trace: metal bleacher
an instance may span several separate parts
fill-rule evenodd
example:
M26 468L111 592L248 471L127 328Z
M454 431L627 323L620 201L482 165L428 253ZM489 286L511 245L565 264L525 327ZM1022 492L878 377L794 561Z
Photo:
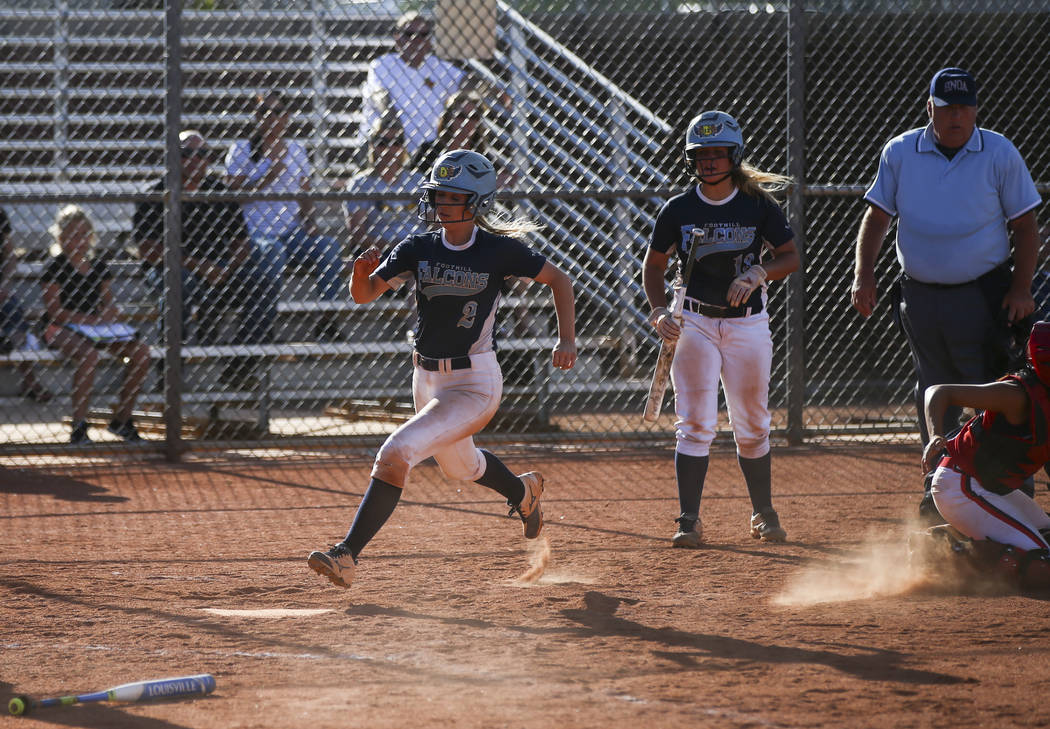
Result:
M653 213L671 182L649 164L665 143L669 126L505 3L500 3L497 52L493 59L468 62L475 72L511 97L509 107L493 104L489 123L494 153L517 172L518 185L504 199L546 226L535 243L576 280L583 308L594 316L579 328L582 343L597 351L613 344L629 357L643 340L650 340L636 266ZM31 195L91 196L139 193L164 174L164 17L162 11L67 9L63 11L0 9L0 24L13 29L0 50L0 76L10 80L0 90L0 125L12 131L0 140L0 202L11 215L24 285L31 285L34 263L43 259L55 203L28 200ZM289 132L309 149L315 172L314 190L325 192L357 170L360 90L371 58L392 49L392 15L365 15L349 6L343 15L324 9L183 12L183 126L200 129L215 149L249 136L254 95L275 87L299 102ZM265 356L295 360L321 354L355 356L371 348L374 354L397 354L406 348L403 338L305 347L286 338L263 348ZM96 220L101 245L126 259L134 202L97 200L86 205ZM298 298L310 287L296 286L283 293L281 311L286 318L309 316L318 302ZM346 239L337 201L330 192L317 208L324 232ZM551 343L545 338L504 343L505 349L547 348ZM223 347L195 348L203 360L229 355ZM134 279L134 264L129 258L122 268Z

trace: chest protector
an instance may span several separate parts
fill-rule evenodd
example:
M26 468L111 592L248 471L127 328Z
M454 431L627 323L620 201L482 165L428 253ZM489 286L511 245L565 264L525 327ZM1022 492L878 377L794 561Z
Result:
M983 487L994 493L1005 494L1022 486L1024 481L1050 461L1050 397L1046 388L1032 372L1026 371L1019 375L1010 375L1001 379L1017 382L1025 389L1031 403L1027 423L1012 426L999 412L984 411L969 420L955 437L948 441L947 451L957 469L977 479Z

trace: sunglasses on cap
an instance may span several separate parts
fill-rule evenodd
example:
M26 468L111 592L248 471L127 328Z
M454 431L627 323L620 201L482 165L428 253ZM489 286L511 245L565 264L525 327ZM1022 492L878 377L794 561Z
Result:
M206 158L210 156L210 150L206 147L199 147L195 148L183 147L180 150L182 159L199 158Z

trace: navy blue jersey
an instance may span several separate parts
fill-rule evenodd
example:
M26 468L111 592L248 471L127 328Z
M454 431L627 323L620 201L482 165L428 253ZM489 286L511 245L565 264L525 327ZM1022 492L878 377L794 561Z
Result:
M726 200L714 202L702 198L697 187L669 200L657 215L649 247L661 253L668 253L672 247L677 251L680 267L686 259L693 229L699 227L705 229L705 244L698 252L686 290L687 296L718 306L728 306L727 293L732 281L741 273L760 261L764 241L776 248L792 240L794 236L783 212L776 203L764 197L753 197L737 190ZM763 290L760 286L742 306L750 307L755 311L761 310Z
M422 355L435 358L455 357L495 350L493 328L496 311L505 279L513 277L535 278L544 267L547 259L519 240L476 229L475 239L465 247L458 249L447 246L440 230L408 237L396 246L376 270L376 274L395 289L408 279L414 279L418 316L414 332L415 348Z

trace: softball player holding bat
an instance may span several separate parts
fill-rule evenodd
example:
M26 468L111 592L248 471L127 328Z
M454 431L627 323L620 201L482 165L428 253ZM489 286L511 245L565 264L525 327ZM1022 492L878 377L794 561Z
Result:
M520 239L540 227L524 219L506 220L491 214L498 179L493 164L480 153L456 149L439 157L422 189L419 219L438 226L437 230L405 238L380 263L380 252L373 247L355 260L350 289L356 303L369 303L385 292L414 278L417 308L413 360L413 390L416 414L388 437L375 459L371 480L346 538L327 551L315 551L308 556L308 566L340 587L350 586L358 555L391 515L399 500L411 468L431 455L449 478L474 481L500 493L523 522L524 537L537 538L543 523L539 501L543 492L544 480L538 471L515 476L494 454L476 447L471 437L486 425L498 409L503 383L493 343L494 318L506 278L528 277L552 289L560 340L551 357L556 368L571 369L576 361L573 285L569 277Z
M766 541L784 541L787 536L771 503L768 391L771 368L772 346L766 308L766 281L784 278L800 266L791 228L770 192L784 189L790 178L756 169L743 162L745 148L740 126L732 116L720 111L706 111L690 121L685 140L685 161L697 185L668 201L657 216L643 265L643 284L652 313L649 321L663 339L678 341L671 369L677 419L675 469L681 511L672 545L697 549L702 541L700 502L718 415L718 384L721 379L734 433L738 458L752 502L751 536ZM681 325L668 312L664 274L673 251L677 253L680 265L686 259L695 228L705 231L688 281L683 282L685 301ZM772 250L772 258L761 264L764 249Z

